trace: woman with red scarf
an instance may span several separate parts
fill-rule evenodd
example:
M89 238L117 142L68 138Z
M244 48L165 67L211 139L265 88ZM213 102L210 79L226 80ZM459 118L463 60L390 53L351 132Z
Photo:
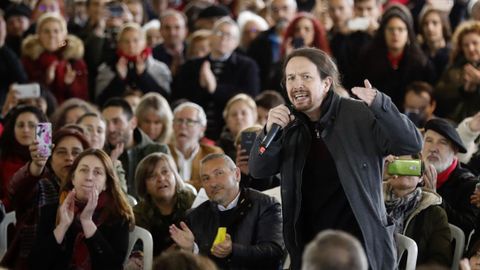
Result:
M83 60L84 48L81 40L72 35L68 35L65 20L58 13L46 13L39 17L35 35L28 36L22 43L22 61L30 81L41 83L51 91L56 98L59 104L68 98L75 97L88 100L88 84L87 67Z
M152 92L156 92L168 99L170 92L170 84L172 80L171 73L168 67L163 63L153 58L151 54L151 48L146 46L146 36L140 25L133 23L128 23L123 26L118 35L117 50L116 56L113 60L102 64L99 68L96 80L95 99L97 104L101 105L107 100L112 97L119 97L128 90L135 90L143 93Z
M38 227L38 235L33 248L30 259L32 269L122 269L128 246L129 230L134 224L134 218L132 210L124 194L121 190L111 159L102 149L88 149L82 153L75 159L66 182L60 194L60 204L57 212L57 207L52 205L43 208Z

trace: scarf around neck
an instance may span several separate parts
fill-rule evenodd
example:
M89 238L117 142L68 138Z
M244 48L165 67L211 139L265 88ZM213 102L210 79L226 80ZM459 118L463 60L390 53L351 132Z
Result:
M140 55L131 55L127 54L121 50L119 49L117 49L117 54L118 58L120 58L122 57L126 59L130 62L135 62L137 61L137 57L139 56L143 59L145 60L152 54L152 50L150 47L146 47L138 54Z
M82 227L80 220L80 216L82 212L87 204L87 202L80 201L75 199L74 214L74 219L70 227L76 234L74 241L72 257L70 261L69 269L86 270L92 269L91 258L85 241L86 239ZM97 205L92 218L93 221L98 228L106 219L106 211L104 211L105 205L112 202L110 196L105 192L101 192L99 195ZM60 196L60 204L63 202L68 194L68 191L63 191Z
M393 220L396 226L395 232L402 234L406 220L410 215L416 208L422 197L422 191L420 187L418 187L412 192L402 197L397 197L390 186L385 197L385 204L387 213Z

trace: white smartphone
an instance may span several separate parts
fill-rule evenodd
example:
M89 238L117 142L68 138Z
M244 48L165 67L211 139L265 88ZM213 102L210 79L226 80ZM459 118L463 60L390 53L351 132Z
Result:
M350 19L347 24L347 26L350 30L355 31L366 31L368 28L370 24L370 20L369 18L361 17L355 17L357 18Z
M37 83L32 83L28 84L15 84L13 88L18 91L19 95L18 97L21 99L30 98L35 98L40 97L40 85Z

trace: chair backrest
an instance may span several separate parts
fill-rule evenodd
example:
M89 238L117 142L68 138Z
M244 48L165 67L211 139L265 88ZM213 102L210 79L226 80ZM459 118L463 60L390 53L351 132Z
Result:
M451 265L451 270L455 270L459 269L459 262L461 259L463 255L465 247L465 236L463 231L458 227L454 225L450 224L449 225L451 233L451 241L455 244L452 246L454 250L452 266Z
M6 214L3 220L0 224L0 260L2 259L7 250L8 246L8 228L10 224L14 225L16 222L16 216L14 211L13 211Z
M133 206L137 205L138 202L137 202L136 198L129 194L127 194L128 203L129 203L131 207L135 207Z
M414 270L416 269L416 265L418 253L418 248L416 242L410 238L406 236L397 233L395 234L396 240L398 257L398 261L399 263L405 251L407 251L407 257L405 270Z
M127 262L137 240L141 240L143 244L143 270L151 270L153 262L153 240L152 236L149 231L141 227L135 226L134 230L129 233L129 241L127 253L124 265Z

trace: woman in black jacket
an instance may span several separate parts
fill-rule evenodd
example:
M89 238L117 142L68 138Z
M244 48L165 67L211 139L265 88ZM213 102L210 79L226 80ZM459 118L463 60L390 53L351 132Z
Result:
M128 246L129 230L134 224L133 211L120 187L111 159L102 149L89 149L80 154L73 163L70 173L60 195L60 205L57 212L55 205L44 206L38 227L39 232L30 257L31 269L122 269Z
M391 5L385 12L382 18L379 28L373 41L367 49L360 55L360 59L355 76L356 80L355 85L362 85L364 79L368 79L376 88L390 96L397 107L401 107L406 87L410 82L417 80L431 82L434 76L433 67L425 56L416 42L415 33L413 29L413 20L411 14L404 6L396 5Z

